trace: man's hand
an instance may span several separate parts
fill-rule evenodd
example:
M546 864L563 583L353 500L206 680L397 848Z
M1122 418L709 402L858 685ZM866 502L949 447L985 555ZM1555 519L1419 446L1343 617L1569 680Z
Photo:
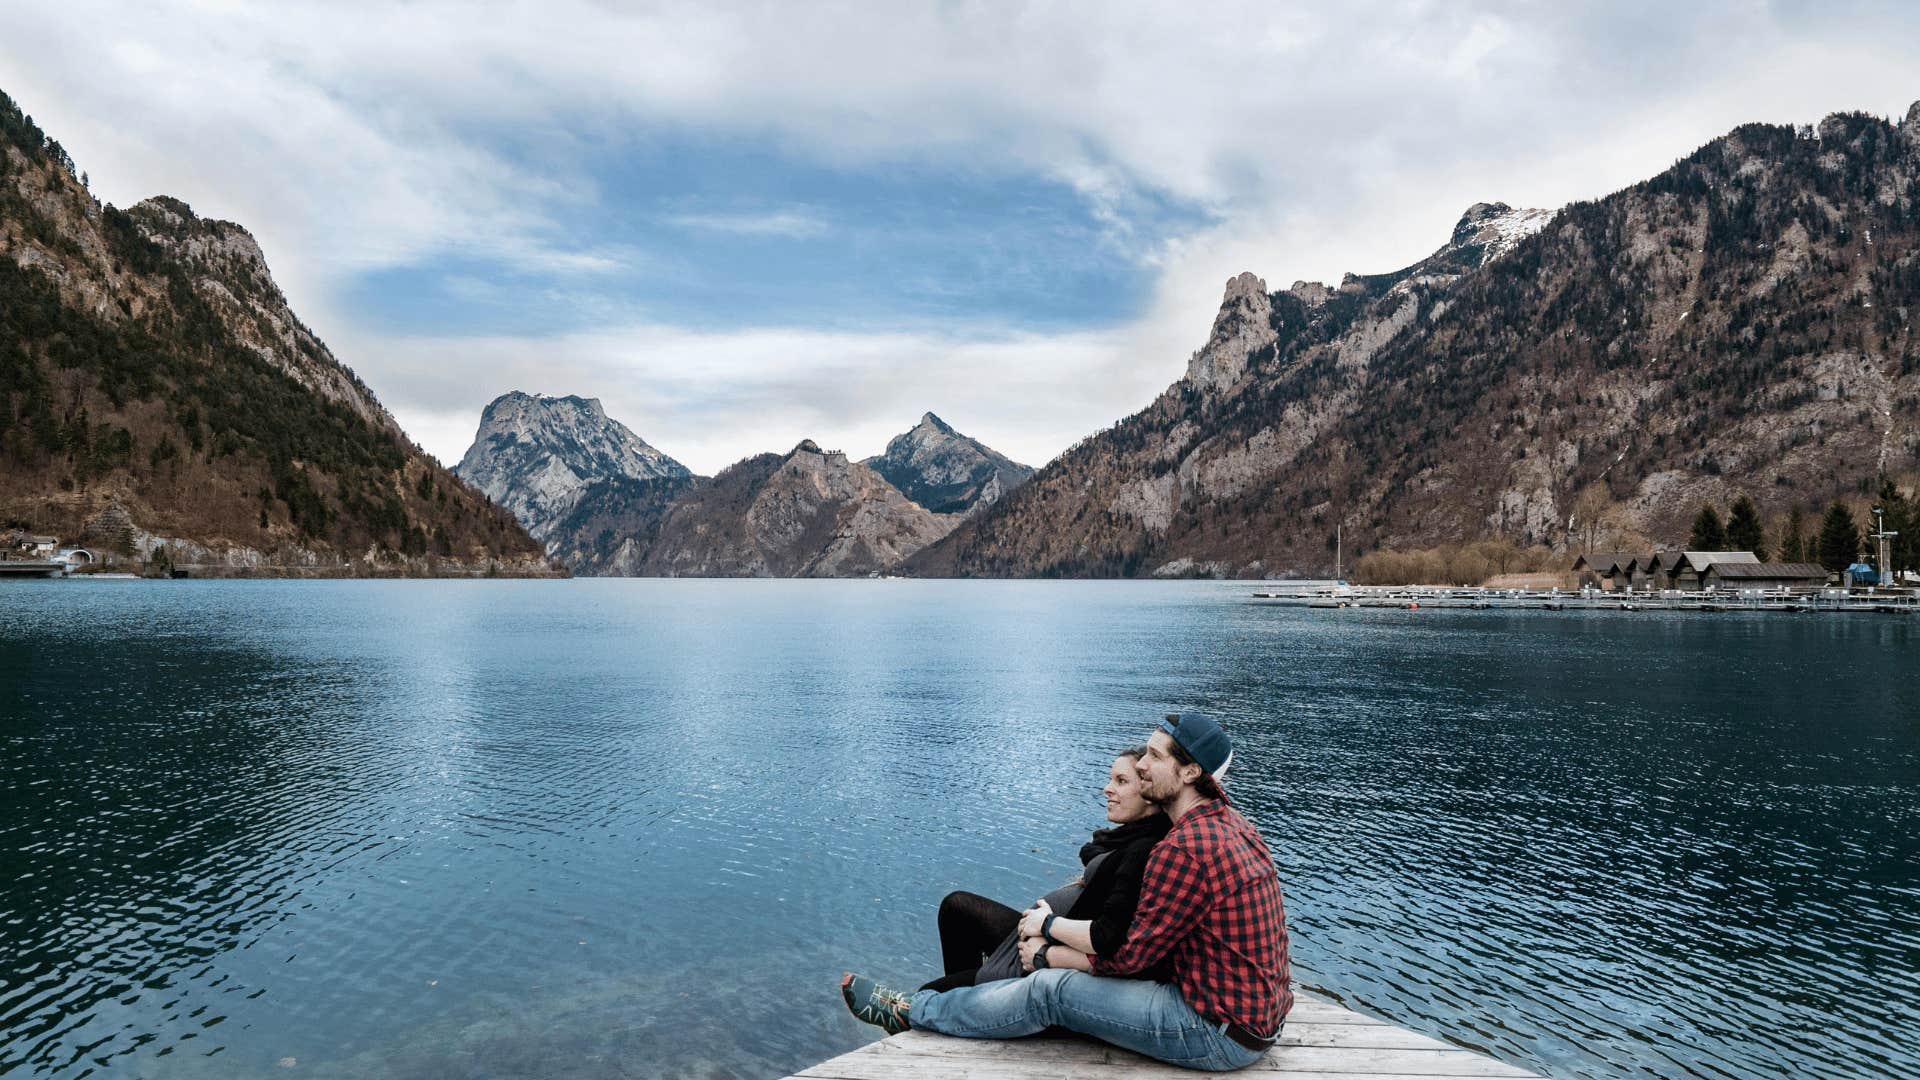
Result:
M1035 970L1034 963L1034 958L1040 950L1048 948L1048 943L1036 936L1027 936L1022 938L1019 947L1021 966L1023 973L1029 973Z
M1020 935L1024 938L1039 938L1046 918L1053 913L1050 907L1045 900L1041 900L1024 914L1019 926Z

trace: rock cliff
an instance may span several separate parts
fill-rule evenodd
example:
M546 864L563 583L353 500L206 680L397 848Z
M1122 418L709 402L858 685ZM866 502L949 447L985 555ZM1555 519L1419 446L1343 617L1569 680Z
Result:
M863 461L916 503L938 514L972 515L1025 482L1035 470L1012 460L976 440L957 432L930 411L913 428L889 441L884 453Z
M1331 571L1335 529L1344 525L1348 553L1497 536L1564 547L1576 527L1576 505L1606 504L1608 514L1657 539L1680 540L1700 502L1750 494L1768 515L1817 506L1920 469L1920 348L1912 328L1920 309L1920 104L1899 124L1860 114L1831 115L1814 129L1750 124L1712 141L1650 181L1551 213L1476 204L1433 256L1390 274L1348 275L1336 288L1306 281L1274 293L1250 273L1230 280L1212 331L1180 380L1144 409L1078 445L908 564L916 573L972 575L1321 574Z
M536 540L546 541L591 485L603 481L690 477L690 471L605 414L599 400L572 396L551 397L514 391L497 398L484 409L475 439L453 471L512 513Z

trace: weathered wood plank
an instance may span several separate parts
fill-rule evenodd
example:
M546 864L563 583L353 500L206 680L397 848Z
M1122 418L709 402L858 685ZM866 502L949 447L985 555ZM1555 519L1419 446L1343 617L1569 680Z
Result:
M813 1067L788 1080L960 1080L1172 1080L1197 1075L1091 1039L964 1040L911 1030ZM1265 1058L1242 1072L1274 1075L1277 1080L1420 1080L1437 1077L1526 1078L1536 1074L1353 1011L1315 994L1298 995L1280 1042Z
M899 1061L879 1061L853 1053L802 1072L794 1080L1192 1080L1206 1073L1145 1060L1139 1065L1047 1065L1043 1067L1022 1067L1016 1063L990 1063L952 1059L901 1069ZM1432 1080L1431 1072L1283 1072L1284 1080ZM1246 1076L1246 1072L1229 1072L1229 1076Z

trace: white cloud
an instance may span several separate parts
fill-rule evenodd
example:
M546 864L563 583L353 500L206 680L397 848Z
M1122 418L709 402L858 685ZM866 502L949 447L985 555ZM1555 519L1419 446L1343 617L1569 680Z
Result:
M1914 12L1898 6L1612 5L1601 7L1362 3L1285 9L1272 5L954 4L724 5L707 0L622 10L591 0L473 6L451 0L395 5L185 3L139 7L74 0L9 10L0 80L93 174L95 190L120 204L162 191L253 229L295 306L436 450L445 452L449 417L515 385L631 401L635 426L706 467L804 435L855 442L936 410L1031 460L1145 403L1203 336L1226 277L1251 268L1274 284L1398 267L1439 245L1462 208L1480 199L1549 206L1605 193L1653 173L1706 140L1744 121L1810 122L1835 109L1901 112L1913 96ZM814 335L758 330L699 336L656 327L524 341L387 340L349 323L333 305L337 287L355 273L449 252L583 275L648 263L664 253L555 250L551 218L609 200L573 165L582 149L636 131L748 140L775 153L850 170L898 164L1060 180L1082 193L1127 253L1159 274L1151 302L1136 320L1101 333L985 341L981 333ZM1204 207L1213 223L1145 250L1128 238L1129 208L1145 193ZM684 227L800 237L829 224L803 207L748 214L688 213ZM510 157L488 138L505 130L536 152ZM606 306L604 325L630 326L635 306ZM1037 392L1066 404L1035 409ZM455 374L427 378L428 360Z
M686 213L671 215L663 219L667 224L682 228L752 236L776 236L794 239L804 239L824 235L829 227L825 219L814 211L792 209L757 213Z

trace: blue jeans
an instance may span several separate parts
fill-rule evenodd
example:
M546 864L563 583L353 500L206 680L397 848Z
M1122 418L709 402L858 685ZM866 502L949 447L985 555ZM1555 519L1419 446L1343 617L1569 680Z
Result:
M912 996L908 1020L914 1028L965 1038L1012 1038L1034 1034L1054 1024L1177 1066L1210 1071L1226 1071L1245 1067L1264 1057L1263 1051L1248 1050L1224 1034L1223 1025L1208 1021L1193 1010L1173 986L1149 981L1104 977L1065 969L1043 969L1028 976L943 992L921 991Z

